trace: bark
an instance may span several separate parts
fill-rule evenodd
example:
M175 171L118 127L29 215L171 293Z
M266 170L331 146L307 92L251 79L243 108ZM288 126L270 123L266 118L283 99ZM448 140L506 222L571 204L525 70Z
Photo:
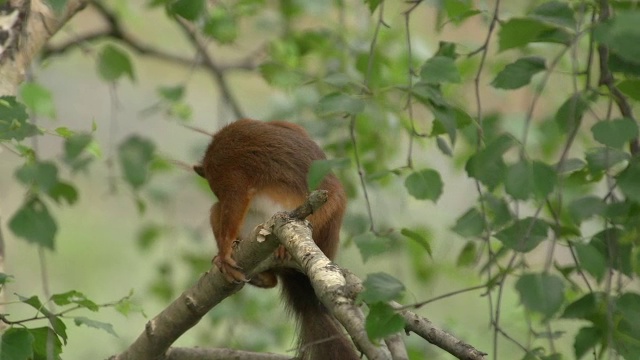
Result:
M0 7L0 96L17 94L19 85L23 82L31 64L51 37L68 21L87 4L89 0L68 0L64 8L54 12L43 0L10 0Z

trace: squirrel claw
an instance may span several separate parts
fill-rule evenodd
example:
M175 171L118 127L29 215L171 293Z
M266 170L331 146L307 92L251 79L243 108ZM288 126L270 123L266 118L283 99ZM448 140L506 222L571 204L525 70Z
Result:
M283 262L283 261L290 260L291 258L291 256L283 245L280 245L275 251L275 255L276 259Z
M237 265L236 261L232 259L229 255L223 256L218 255L213 258L213 262L218 268L224 276L226 280L232 283L244 283L249 281L249 280L242 271L241 267Z

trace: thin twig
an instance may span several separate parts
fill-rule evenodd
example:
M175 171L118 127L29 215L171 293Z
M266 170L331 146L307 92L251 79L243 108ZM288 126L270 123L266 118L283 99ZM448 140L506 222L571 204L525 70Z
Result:
M474 80L474 89L476 101L476 115L477 137L476 147L478 151L484 146L483 121L483 116L482 102L480 96L480 83L482 72L484 68L490 41L499 17L500 0L496 0L494 9L485 40L479 51L481 51L481 59ZM493 261L494 255L490 245L490 241L491 227L487 215L487 208L484 195L479 180L474 178L475 187L479 197L484 229L483 240L486 244L489 264ZM494 316L493 297L490 290L487 294L490 318L490 326L497 324L497 320ZM493 340L493 358L497 360L497 337L497 332L494 331ZM491 266L488 266L487 271L488 282L492 277Z
M355 129L357 116L355 114L350 116L349 130L350 137L353 147L354 157L358 174L363 192L370 223L370 231L376 234L376 232L373 214L367 188L364 170L361 161L357 145L357 138ZM378 9L379 13L378 21L375 28L373 37L370 45L369 56L366 75L364 81L364 87L363 91L369 91L368 87L371 78L374 60L375 47L377 43L380 28L384 23L383 17L384 15L384 0L379 5Z
M626 97L615 84L615 79L609 68L609 47L601 43L598 46L600 73L598 84L606 86L611 94L622 115L627 118L637 122L633 114L632 108ZM599 0L600 10L600 14L598 18L598 23L604 23L610 18L609 1L607 0ZM629 142L629 149L631 154L636 155L640 150L640 146L639 139L636 137Z
M413 79L414 73L412 65L413 55L411 41L410 20L410 16L413 11L423 0L419 0L412 4L410 8L404 12L405 21L406 43L408 55L408 61L407 80L408 84L407 95L407 101L406 105L411 127L411 132L409 137L409 141L407 153L407 167L412 170L413 164L412 157L414 136L419 135L416 130L413 111Z
M187 21L179 17L176 18L176 22L183 31L194 47L195 47L202 57L205 66L219 87L222 97L227 105L230 107L235 117L239 119L244 117L243 113L237 101L233 95L227 83L224 72L209 54L206 43L200 36L196 29Z
M401 310L412 308L417 309L423 306L433 302L463 293L486 288L488 287L487 283L482 285L479 285L443 294L427 300L421 302L410 304L404 305L396 309Z

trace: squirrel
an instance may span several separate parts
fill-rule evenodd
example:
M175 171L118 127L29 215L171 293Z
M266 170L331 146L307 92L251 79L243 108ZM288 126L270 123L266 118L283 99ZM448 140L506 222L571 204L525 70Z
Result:
M214 135L200 164L194 166L194 171L206 180L218 200L211 209L210 222L218 247L218 255L212 260L229 281L248 281L232 256L233 243L247 237L252 229L279 211L291 210L302 204L308 194L307 175L312 161L326 159L325 154L300 125L282 121L265 122L249 119L241 119L224 127ZM279 278L282 284L282 293L287 310L297 317L299 331L298 358L306 360L354 360L359 358L351 342L343 333L341 327L318 299L307 276L299 271L281 268L261 273L249 280L251 284L265 288L275 287ZM316 212L308 217L313 227L313 240L329 259L335 258L339 242L339 233L346 205L346 194L336 175L328 174L318 188L328 191L328 201ZM276 250L276 256L283 259L288 255L282 246Z

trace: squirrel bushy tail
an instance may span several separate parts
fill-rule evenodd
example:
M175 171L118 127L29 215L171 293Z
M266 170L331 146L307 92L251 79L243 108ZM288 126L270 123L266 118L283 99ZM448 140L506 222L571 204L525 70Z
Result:
M297 318L299 333L297 358L303 360L356 360L360 359L348 337L344 334L341 326L320 301L315 294L314 290L307 276L295 270L286 270L281 273L282 288L283 296L288 311Z

